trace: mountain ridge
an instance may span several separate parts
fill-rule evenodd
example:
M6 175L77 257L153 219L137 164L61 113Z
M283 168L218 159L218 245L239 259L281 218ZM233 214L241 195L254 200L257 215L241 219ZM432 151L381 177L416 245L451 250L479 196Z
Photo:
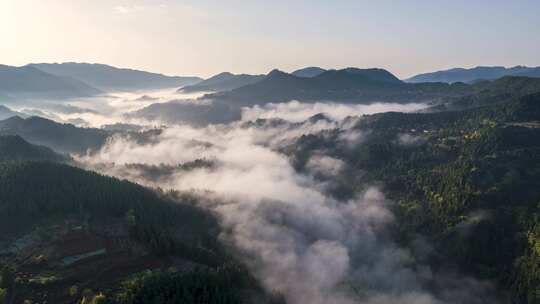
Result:
M307 102L318 101L336 101L350 103L362 103L382 100L404 102L420 99L433 99L455 93L457 86L451 86L447 84L411 84L403 82L389 72L383 69L366 69L348 68L340 70L328 70L317 76L309 78L296 76L276 69L272 70L265 78L256 83L238 88L227 92L222 92L204 95L201 99L212 99L218 102L224 102L232 106L251 106L256 104L260 105L271 102L286 102L292 100L299 100Z
M296 70L291 73L292 74L299 77L303 77L308 78L315 77L325 72L327 70L322 68L314 66L310 66L312 67L307 67Z
M39 99L44 98L61 98L84 97L89 97L102 94L102 91L79 80L71 77L54 75L31 66L15 67L14 66L0 65L0 94L10 98L35 98Z
M196 84L182 87L177 91L186 93L197 92L220 91L226 91L234 89L257 82L263 79L265 75L236 74L228 72L222 72L211 77Z
M101 147L112 133L101 129L85 128L79 128L71 124L63 124L47 119L35 116L27 118L23 118L15 116L10 118L0 121L0 135L17 135L23 138L27 141L33 144L45 146L63 153L76 153L83 154L90 150Z
M198 77L167 76L162 74L133 69L123 68L118 68L110 65L95 63L64 62L66 63L34 63L27 65L51 74L59 76L67 76L76 79L105 91L116 91L154 89L172 88L196 83L202 80Z
M478 66L471 68L455 68L426 73L418 74L407 79L404 81L413 83L426 82L445 82L449 83L458 82L471 82L481 80L491 80L507 76L540 77L540 67L534 67L520 66L516 66L507 68L503 66Z

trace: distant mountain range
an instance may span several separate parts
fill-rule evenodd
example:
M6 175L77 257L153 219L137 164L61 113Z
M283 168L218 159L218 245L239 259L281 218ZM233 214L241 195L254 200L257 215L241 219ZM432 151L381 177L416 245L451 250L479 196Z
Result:
M451 84L443 83L424 83L414 84L402 82L385 70L371 69L373 70L346 69L342 70L329 70L318 76L310 78L299 77L276 70L272 72L259 82L229 91L204 95L195 103L179 101L152 104L127 116L171 123L186 123L198 126L236 121L241 118L242 107L297 100L304 102L326 101L351 103L394 102L422 102L432 104L426 111L455 111L506 102L510 99L517 98L540 91L540 78L509 76L490 81L479 81L472 84L458 83Z
M308 78L315 77L325 72L326 70L319 67L305 67L307 68L300 69L293 72L291 74L298 77L304 77Z
M223 103L193 103L178 101L171 101L164 103L156 103L134 112L128 114L127 116L133 118L141 118L152 121L156 120L174 124L179 123L185 123L197 126L204 126L208 124L213 124L226 123L241 119L240 111L229 106Z
M210 78L193 85L188 85L183 87L178 91L187 93L194 92L209 92L226 91L238 88L247 85L255 83L263 79L266 75L258 75L238 74L238 75L227 72L223 72L214 76Z
M235 107L249 106L271 102L284 102L292 100L313 101L329 101L353 103L366 103L378 101L399 102L409 102L436 101L442 98L461 96L469 94L471 88L463 84L447 85L456 82L473 83L501 78L505 76L540 77L540 68L518 66L510 68L500 67L478 67L470 69L454 69L418 75L403 81L384 69L368 69L348 68L339 70L308 67L290 73L274 70L266 75L233 74L228 72L221 73L205 80L197 77L187 77L171 76L129 69L123 69L101 64L75 63L71 62L58 64L31 64L21 67L0 65L0 99L8 101L21 98L34 99L62 99L97 96L117 91L131 91L170 88L178 88L182 92L213 92L205 95L203 99L210 99Z
M189 85L181 88L177 91L184 93L199 92L217 92L228 91L256 83L266 78L267 75L234 74L229 72L224 72L213 76L194 85ZM290 74L302 78L310 78L318 76L327 70L317 67L307 67L293 72Z
M532 67L518 66L507 68L500 66L478 66L478 67L467 69L461 68L457 68L429 73L421 74L417 75L405 80L407 82L415 83L426 82L444 82L449 83L460 82L464 82L468 83L480 80L491 80L507 76L540 77L540 67Z
M222 101L233 106L250 106L256 104L265 104L269 102L286 102L291 100L314 101L335 101L351 103L362 103L380 101L410 102L420 100L424 101L461 93L460 89L467 89L466 86L450 86L446 84L411 84L405 83L389 72L383 69L367 69L347 68L340 70L329 70L313 77L300 77L277 70L273 70L261 81L226 92L207 94L202 98Z
M0 135L16 135L20 136L30 143L40 145L46 146L62 153L76 153L83 154L90 150L96 149L102 146L105 142L106 138L113 133L104 130L88 128L78 128L70 124L63 124L39 117L30 117L25 119L15 116L10 118L0 121Z
M7 107L2 105L0 105L0 120L3 120L14 116L25 117L28 115L15 111L14 111Z
M107 65L99 64L77 63L69 62L71 63L51 64L32 64L28 65L50 74L63 77L70 77L81 81L99 89L105 91L121 91L172 88L195 84L203 80L197 77L187 77L171 76L130 69L117 68Z
M505 76L505 77L490 81L480 81L471 85L473 93L461 97L451 98L428 109L430 111L456 111L503 103L507 102L512 99L517 99L532 94L540 92L540 78L528 77Z
M87 97L103 93L102 91L83 82L72 77L53 75L31 66L16 67L3 65L0 65L0 96L8 99L13 98L59 98L82 97Z
M26 66L19 67L0 65L0 98L7 100L26 98L31 99L59 99L89 97L105 94L107 92L146 90L153 89L174 88L194 84L203 80L197 77L189 77L167 76L160 74L128 69L122 69L100 64L74 63L63 63L61 64L30 64Z

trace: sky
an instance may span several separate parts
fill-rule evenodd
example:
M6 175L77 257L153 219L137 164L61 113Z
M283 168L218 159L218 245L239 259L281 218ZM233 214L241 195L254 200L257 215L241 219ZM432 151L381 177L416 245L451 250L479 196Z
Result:
M96 62L175 75L194 75L206 77L225 71L236 73L266 73L275 68L290 71L307 66L320 66L326 68L362 67L378 67L387 69L402 79L418 73L456 67L471 67L479 65L517 65L540 66L540 1L534 0L393 0L271 0L0 0L0 64L17 66L39 62Z

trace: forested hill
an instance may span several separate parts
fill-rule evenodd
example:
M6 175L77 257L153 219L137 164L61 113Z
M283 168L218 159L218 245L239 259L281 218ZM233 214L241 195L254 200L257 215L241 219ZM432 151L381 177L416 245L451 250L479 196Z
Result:
M456 98L451 98L447 101L438 105L437 105L430 109L436 111L460 110L507 102L513 99L540 92L540 78L524 77L511 77L507 76L496 80L479 82L473 85L473 92L472 94Z
M450 83L459 82L472 82L482 80L490 80L508 76L540 77L540 67L534 67L518 66L507 68L500 66L480 66L474 68L466 69L462 68L458 68L430 73L421 74L411 77L405 81L414 83L425 82L446 82Z
M63 124L39 117L30 117L25 119L15 116L4 120L0 121L0 135L17 135L34 144L42 145L64 153L86 153L87 150L97 149L103 145L105 141L112 133L104 130L92 128L78 128L71 124Z
M339 144L340 131L302 137L291 150L298 168L303 171L310 155L325 151L348 164L334 189L336 196L351 196L364 184L381 183L389 196L396 201L395 210L399 223L395 228L397 240L410 248L415 256L421 257L421 248L416 246L419 235L435 246L434 250L419 263L428 262L434 271L434 278L448 270L458 270L478 278L496 281L503 293L509 291L511 303L538 303L540 280L540 92L515 99L510 102L463 111L432 113L386 113L367 116L359 121L355 129L365 135L364 141L354 149Z
M0 241L0 303L79 303L164 303L156 293L176 294L183 299L191 299L191 303L200 303L205 298L221 299L218 303L240 303L245 292L271 300L272 296L266 294L254 279L224 251L217 238L220 230L215 216L195 206L197 197L186 194L169 194L145 188L130 182L100 175L61 163L70 160L46 147L32 145L18 136L0 136Z
M11 135L4 136L0 135L0 161L13 160L27 160L60 162L67 161L68 157L61 155L46 147L33 145L18 136L9 136Z
M369 103L375 100L381 100L397 102L418 102L437 99L445 97L461 96L470 93L471 87L461 83L451 85L440 83L410 84L402 82L389 72L382 69L361 69L350 68L339 70L329 70L310 78L300 77L277 70L272 71L261 81L229 91L205 95L204 98L213 99L224 102L232 106L252 106L256 104L261 105L271 102L287 102L291 100L314 101L329 101L355 103Z
M19 162L9 161L0 163L0 208L1 226L5 229L12 227L18 228L28 224L33 225L39 224L38 220L43 220L55 216L67 217L71 216L92 219L109 216L123 218L130 209L135 217L143 227L158 226L162 229L181 227L190 231L189 236L195 239L210 235L216 228L212 223L212 217L204 212L187 204L176 204L164 198L161 198L152 191L127 181L123 181L66 165L58 163L25 161Z
M93 87L74 78L70 77L59 76L47 73L31 66L17 67L0 65L0 96L6 99L29 98L47 99L51 98L58 99L80 97L88 97L102 94L103 92Z
M270 299L253 278L229 256L224 251L217 240L219 229L216 219L209 213L192 205L197 199L190 195L175 195L174 199L164 193L158 193L135 184L61 164L49 162L0 162L0 272L0 300L13 300L6 303L23 303L26 299L34 302L67 303L163 303L163 295L168 294L173 302L175 294L189 303L203 303L204 299L212 298L218 303L242 303L246 294L258 295L266 304L265 296Z
M203 92L222 91L226 91L238 88L247 85L255 83L263 79L266 75L258 75L240 74L236 75L228 72L224 72L216 75L210 78L195 84L191 85L185 86L177 91L186 93L195 92Z
M58 64L50 64L44 63L27 65L26 68L34 68L47 73L61 77L67 77L78 80L105 91L143 90L165 88L171 88L194 84L202 80L197 77L190 77L170 76L131 69L117 68L112 66L101 64L95 64L69 62Z

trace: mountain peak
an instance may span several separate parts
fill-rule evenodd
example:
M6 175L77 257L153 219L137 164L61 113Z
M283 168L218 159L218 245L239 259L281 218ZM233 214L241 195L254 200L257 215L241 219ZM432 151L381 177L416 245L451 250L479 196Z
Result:
M235 76L235 74L228 72L222 72L213 76L206 80L220 78L231 77Z
M267 77L273 78L278 77L282 77L291 76L291 74L289 74L278 69L273 69L269 74L268 72Z
M388 71L384 69L378 68L372 68L362 69L353 67L349 67L342 70L341 71L356 75L361 75L372 80L391 83L401 83L401 81L394 75Z
M315 77L325 72L326 70L319 67L311 66L313 67L308 67L297 70L291 73L291 74L296 76L299 77L310 78Z
M413 76L405 81L413 83L424 82L442 82L451 83L460 82L471 83L476 82L479 80L492 80L506 76L517 76L540 77L540 67L530 67L520 65L507 68L503 66L478 66L471 68L455 68L420 74Z

